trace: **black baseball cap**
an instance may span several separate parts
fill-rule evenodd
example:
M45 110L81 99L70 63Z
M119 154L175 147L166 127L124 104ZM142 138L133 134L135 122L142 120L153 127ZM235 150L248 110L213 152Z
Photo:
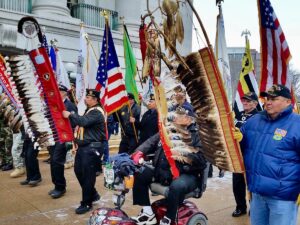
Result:
M127 95L129 99L135 100L134 95L132 93L128 93L128 95Z
M281 96L287 98L287 99L291 99L292 98L290 90L285 86L284 85L276 84L278 85L274 85L271 87L265 92L261 92L260 95L263 97L269 97L267 96L276 97Z
M68 92L68 88L65 86L61 84L59 84L59 90L61 91Z
M86 89L86 96L89 96L94 97L98 99L100 98L100 92L95 89Z
M249 93L245 93L243 97L240 99L245 99L251 101L258 101L258 96L253 92L247 92Z
M154 94L150 94L150 96L149 100L155 100L155 98Z

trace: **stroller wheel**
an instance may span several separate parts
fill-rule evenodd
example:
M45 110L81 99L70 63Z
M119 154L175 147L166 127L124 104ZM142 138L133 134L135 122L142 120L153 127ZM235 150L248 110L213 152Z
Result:
M198 214L196 214L190 218L187 224L188 225L208 225L208 221L206 216L204 214L200 213Z

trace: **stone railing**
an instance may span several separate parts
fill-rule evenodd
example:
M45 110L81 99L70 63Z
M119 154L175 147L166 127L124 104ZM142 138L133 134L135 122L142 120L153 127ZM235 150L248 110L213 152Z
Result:
M0 8L3 9L7 10L20 12L25 13L31 13L32 7L32 0L0 0Z
M115 11L113 11L105 9L95 6L87 4L81 3L74 5L71 8L71 16L82 20L86 25L91 26L102 28L106 27L105 26L105 20L102 14L104 10L108 13L109 19L109 24L111 29L116 30L117 30L118 20L118 13Z

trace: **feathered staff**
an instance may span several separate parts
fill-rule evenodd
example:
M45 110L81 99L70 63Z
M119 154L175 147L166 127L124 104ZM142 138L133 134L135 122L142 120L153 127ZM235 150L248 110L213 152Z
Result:
M203 145L203 153L209 161L220 168L236 172L241 172L244 170L243 163L238 143L234 139L231 128L234 127L231 108L229 105L223 85L222 79L220 75L208 37L199 16L190 1L187 2L195 13L204 34L208 47L202 49L198 52L192 53L184 58L178 53L174 45L174 39L170 40L164 32L159 29L152 15L155 10L151 12L148 5L148 16L150 16L153 29L157 35L163 38L168 46L169 53L173 53L180 64L175 75L186 87L196 114L196 120L200 127L199 131L201 140ZM163 13L171 18L166 20L167 25L171 26L173 22L175 6L172 5L174 1L169 1L165 0L161 8ZM156 55L163 59L169 68L173 68L169 61L163 58L163 55L157 47L151 38L156 36L152 35L147 43L152 49L146 57L153 57L150 53L154 53L158 52ZM150 60L150 71L153 64ZM173 30L170 27L168 31Z

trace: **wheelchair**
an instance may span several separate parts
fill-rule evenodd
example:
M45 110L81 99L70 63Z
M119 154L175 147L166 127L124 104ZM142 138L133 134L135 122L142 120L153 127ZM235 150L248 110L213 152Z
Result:
M137 225L135 221L130 218L121 208L125 201L126 195L132 187L130 184L128 188L128 186L122 177L116 176L115 171L111 169L104 169L104 186L115 191L117 191L120 193L113 196L113 201L116 208L112 208L102 207L97 209L92 212L90 217L86 225L103 225L107 224L122 225ZM205 190L206 188L208 172L208 165L202 174L200 185L193 191L185 195L185 199L182 204L178 208L178 210L176 222L171 225L208 225L208 219L206 215L198 209L196 205L192 202L187 200L189 198L200 198ZM151 192L155 194L163 196L163 198L153 202L151 206L158 222L163 218L167 211L166 202L165 198L168 196L169 190L169 186L164 186L159 183L151 183L150 188ZM144 164L144 166L153 169L150 164Z

